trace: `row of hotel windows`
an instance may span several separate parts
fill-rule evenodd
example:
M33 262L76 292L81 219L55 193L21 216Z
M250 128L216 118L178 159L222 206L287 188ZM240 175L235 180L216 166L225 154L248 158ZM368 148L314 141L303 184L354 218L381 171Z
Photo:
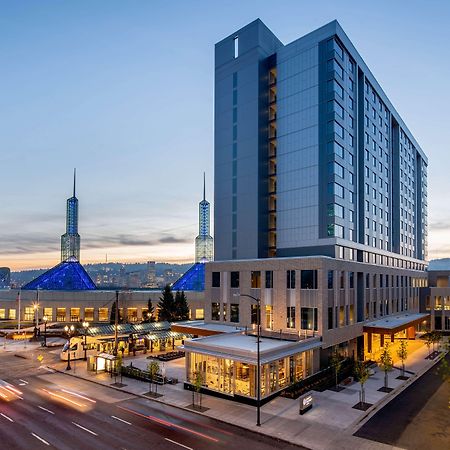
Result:
M318 331L318 309L314 307L300 307L300 329L305 330ZM211 302L211 320L216 321L222 320L226 322L227 320L227 304L224 304L221 312L220 302ZM295 306L290 306L286 308L286 328L292 329L296 328L296 310ZM273 329L273 310L272 306L268 305L265 308L265 321L260 316L260 323L268 329ZM235 303L230 303L230 316L229 321L233 323L240 323L240 305ZM254 304L249 306L250 310L250 318L251 324L257 325L258 321L258 306Z
M371 275L366 273L365 283L366 288L370 287L374 288L379 287L422 287L426 285L426 278L417 278L400 275L376 274ZM286 270L286 289L296 289L296 272L300 272L300 289L318 289L318 270ZM350 289L354 288L354 272L338 271L339 289L344 289L345 285L345 278L348 277L348 286ZM261 271L251 271L251 288L261 288ZM239 288L239 271L232 271L230 274L230 288ZM327 289L337 288L334 283L335 270L327 270ZM273 271L265 271L265 288L273 288ZM212 272L212 287L220 287L221 283L220 272Z

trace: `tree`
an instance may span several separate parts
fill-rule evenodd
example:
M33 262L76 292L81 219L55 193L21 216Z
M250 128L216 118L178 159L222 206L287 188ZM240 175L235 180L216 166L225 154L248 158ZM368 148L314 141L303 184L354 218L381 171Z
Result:
M408 356L407 345L407 341L401 339L399 348L397 350L397 355L400 359L402 363L402 372L401 376L404 377L405 375L405 366L404 362L407 358Z
M430 334L432 335L431 340L432 338L433 349L433 353L435 350L435 344L439 344L439 343L441 339L441 333L438 331L434 331Z
M365 365L364 361L358 360L355 364L355 371L354 369L355 376L358 380L359 381L361 390L360 395L360 402L361 404L365 403L365 394L364 385L368 379L369 377L369 370L367 366Z
M379 362L379 364L381 368L384 372L384 385L385 389L388 389L388 372L392 370L393 364L391 353L389 348L389 344L386 343L383 349Z
M158 373L160 369L159 362L156 360L150 360L147 366L147 369L149 373L150 383L150 393L152 393L152 385L154 381L156 376ZM156 392L154 393L157 393L157 383L156 386Z
M431 332L427 334L425 338L425 343L427 347L428 351L428 359L430 356L430 349L432 342L432 334Z
M115 323L116 303L114 301L112 304L110 315L110 324L115 324ZM123 323L123 320L120 309L119 307L119 311L118 324Z
M187 301L186 295L185 295L184 291L177 291L175 295L175 312L176 320L182 321L183 320L188 320L189 318L189 307Z
M158 321L167 321L171 322L176 320L175 307L175 302L172 290L169 284L165 286L162 292L162 296L158 304Z
M155 322L155 313L151 298L149 298L148 301L147 306L147 310L144 310L143 313L143 323Z
M201 411L202 405L202 394L201 389L203 385L203 376L201 371L198 370L193 373L193 387L196 394L197 392L197 397L199 400L199 408ZM193 400L193 405L195 405L194 401Z
M338 388L338 376L342 367L343 359L341 355L338 352L337 348L335 348L331 356L330 360L330 364L335 374L335 383L336 391Z
M115 362L115 382L117 382L117 375L120 374L121 380L121 384L122 382L122 370L123 362L122 353L120 352L118 352Z

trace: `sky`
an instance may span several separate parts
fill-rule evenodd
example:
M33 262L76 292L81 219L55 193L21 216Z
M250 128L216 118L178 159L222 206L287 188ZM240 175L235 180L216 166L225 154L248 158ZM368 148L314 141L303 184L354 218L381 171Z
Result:
M53 266L60 260L60 237L65 227L65 201L71 195L73 167L77 167L77 194L80 214L81 258L83 263L111 261L146 261L190 262L194 260L194 240L198 230L198 204L202 195L202 176L206 171L207 199L213 200L213 144L214 44L258 17L286 44L334 19L338 20L429 158L429 258L450 257L450 209L448 205L450 156L449 78L450 1L367 1L255 1L61 0L0 0L0 266L8 266L15 270Z

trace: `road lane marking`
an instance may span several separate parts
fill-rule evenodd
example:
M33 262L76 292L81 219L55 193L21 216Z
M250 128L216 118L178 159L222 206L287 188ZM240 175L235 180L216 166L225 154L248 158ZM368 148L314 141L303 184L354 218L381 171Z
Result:
M2 413L0 413L0 415L11 422L13 422L15 421L6 415Z
M48 446L50 445L47 441L42 438L34 433L31 433L34 437Z
M177 445L184 448L189 450L193 450L192 448L180 443L175 441L168 438L165 438L165 440Z
M93 403L96 403L96 400L94 400L82 395L75 392L64 389L61 389L61 391L75 396L86 400Z
M155 422L170 428L175 428L201 437L214 442L219 442L219 440L215 438L199 432L177 424L158 418L154 416L146 415L125 407L118 406L118 408L133 414Z
M115 419L129 425L133 425L131 423L125 420L120 418L113 415L111 416L114 420Z
M44 407L40 406L38 406L39 408L53 415L55 414L54 412Z
M24 382L24 385L29 384L28 382L22 379L19 379L19 382L20 380L23 384Z
M87 428L86 428L79 424L74 422L72 422L73 424L81 429L85 430L87 432L91 433L93 435L98 436L98 434L91 430Z

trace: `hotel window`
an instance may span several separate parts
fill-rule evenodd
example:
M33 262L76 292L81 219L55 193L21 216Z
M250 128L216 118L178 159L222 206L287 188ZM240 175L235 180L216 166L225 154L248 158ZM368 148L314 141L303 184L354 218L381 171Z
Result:
M265 287L268 288L273 288L273 271L266 271L265 274Z
M238 323L239 321L239 304L230 304L230 322Z
M333 327L333 307L328 307L328 329L332 329Z
M56 321L61 322L65 322L66 320L66 308L56 308Z
M211 320L216 320L216 321L220 320L220 303L218 302L212 302L211 307Z
M80 308L70 308L70 321L72 322L76 322L80 321Z
M269 329L273 329L273 308L271 305L267 305L265 306L266 320L266 328Z
M344 110L343 108L337 101L333 100L328 102L328 112L331 113L333 112L343 119L344 119Z
M212 272L212 287L220 287L220 272Z
M35 311L33 307L25 307L25 311L24 318L25 321L34 321L35 317Z
M84 313L84 320L90 322L94 321L94 308L85 308Z
M344 178L344 168L339 164L335 162L329 162L328 165L328 169L329 175L335 174L336 175L342 178Z
M6 319L6 310L3 308L1 308L0 311L0 319Z
M48 319L48 321L52 321L53 319L53 308L51 307L46 307L43 309L43 313Z
M334 271L332 270L328 270L327 283L328 289L333 289L334 279Z
M328 132L330 133L334 133L341 138L344 139L344 129L338 122L334 121L329 121L328 124Z
M344 187L337 183L329 183L328 186L328 192L330 195L334 195L333 194L341 198L344 198Z
M328 207L328 216L332 217L336 216L342 218L344 218L344 209L341 205L337 204L329 204Z
M342 67L335 59L330 59L332 60L328 60L327 65L328 71L331 72L335 72L340 76L338 77L343 78L344 74L344 71Z
M261 272L259 271L251 271L251 288L261 288Z
M301 329L308 330L312 330L317 331L317 308L312 308L302 307L301 310Z
M9 309L9 314L8 318L11 320L16 320L16 309Z
M354 272L349 272L349 288L352 289L354 288Z
M239 288L239 272L237 271L232 271L230 274L230 287L233 288Z
M195 310L195 319L200 320L204 320L204 309L202 308L198 308L196 309Z
M223 321L226 321L227 319L227 304L225 304L227 303L223 304Z
M327 47L329 51L334 51L342 60L344 56L344 53L342 47L337 43L335 39L329 39L331 40L327 41Z
M328 91L337 93L339 97L344 98L344 90L340 84L335 80L329 80L328 83Z
M344 159L344 147L335 141L332 142L328 142L327 146L328 148L328 152L330 153L334 153L343 159Z
M252 304L250 305L251 313L251 323L256 325L258 322L258 309L259 309L257 304Z
M301 289L317 289L317 270L301 270Z
M109 314L108 308L99 308L99 321L101 322L105 322L109 321Z
M239 37L237 36L235 37L234 37L233 41L234 53L234 57L235 59L238 58L239 54Z
M287 328L295 328L295 307L289 306L287 308Z
M295 289L295 270L287 270L286 274L287 278L286 277L287 282L287 286L286 284L287 289Z

